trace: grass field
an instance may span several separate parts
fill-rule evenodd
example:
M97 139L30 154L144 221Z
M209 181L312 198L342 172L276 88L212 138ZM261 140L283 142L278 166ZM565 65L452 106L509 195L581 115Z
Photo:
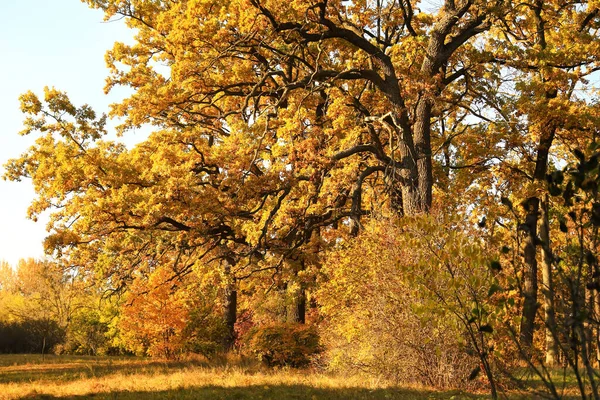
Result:
M141 358L105 357L47 356L43 359L36 355L1 355L0 360L0 399L201 399L305 399L309 400L322 399L461 399L478 397L457 392L434 392L424 389L389 387L367 379L334 377L313 372L288 370L270 371L257 365L211 366L199 361L175 362L162 362Z

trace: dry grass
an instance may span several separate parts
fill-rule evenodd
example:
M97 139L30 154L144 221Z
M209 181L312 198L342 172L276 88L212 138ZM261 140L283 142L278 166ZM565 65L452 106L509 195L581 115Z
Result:
M168 363L139 358L93 357L51 356L42 360L40 356L23 355L9 356L0 356L0 399L50 399L61 398L80 399L92 397L99 399L314 399L437 399L473 397L458 393L444 393L406 388L390 387L377 382L358 378L341 378L313 372L288 370L268 371L257 365L233 363L210 366L200 361L172 362Z

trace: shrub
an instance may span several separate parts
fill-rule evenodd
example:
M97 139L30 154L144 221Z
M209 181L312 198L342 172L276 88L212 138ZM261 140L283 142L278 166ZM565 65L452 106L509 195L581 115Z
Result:
M311 357L317 354L322 350L319 341L319 336L315 327L296 323L275 323L264 326L258 326L251 329L248 333L245 342L245 346L248 352L252 354L271 367L276 366L287 366L298 368L307 366L311 362Z
M224 320L221 315L217 315L207 307L192 310L189 314L189 317L186 325L182 332L184 338L184 351L199 354L209 359L224 351L223 343L223 339L227 334L227 328Z
M410 219L375 221L367 225L358 237L331 250L323 264L323 282L317 294L322 321L323 341L327 350L325 356L331 369L344 373L364 373L396 383L425 384L442 389L455 388L474 389L480 385L478 380L467 380L468 376L480 363L467 330L466 320L485 325L489 315L480 312L477 318L471 318L473 299L481 308L486 299L490 272L485 257L476 241L459 230L446 227L458 225L435 216L424 216ZM480 349L489 350L488 339L483 332L476 332Z
M67 340L64 347L65 352L71 354L92 355L105 354L110 346L108 338L106 334L109 329L108 324L102 320L99 312L92 310L86 310L85 312L81 312L76 315L71 323L67 332Z

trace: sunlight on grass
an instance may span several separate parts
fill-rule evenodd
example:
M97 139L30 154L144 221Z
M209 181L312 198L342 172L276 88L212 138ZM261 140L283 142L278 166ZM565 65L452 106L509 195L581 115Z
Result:
M408 388L389 387L373 380L336 377L313 372L289 370L269 371L258 365L210 366L199 361L175 362L162 362L140 358L50 356L42 360L41 356L0 356L0 399L38 398L42 399L65 398L77 399L93 396L97 399L167 399L231 399L365 399L438 399L475 397L457 393L439 393Z

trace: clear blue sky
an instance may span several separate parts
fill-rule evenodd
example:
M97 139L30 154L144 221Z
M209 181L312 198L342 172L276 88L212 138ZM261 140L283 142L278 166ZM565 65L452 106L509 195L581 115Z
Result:
M22 137L17 134L21 129L22 115L18 108L18 95L30 90L40 94L45 86L52 86L67 92L76 106L87 102L98 112L107 112L109 104L119 100L119 93L104 96L103 87L108 71L105 66L104 55L116 40L129 42L132 34L121 21L104 23L102 11L90 9L78 0L0 0L0 13L2 20L0 27L0 52L2 59L0 66L0 111L2 115L0 129L0 165L4 165L9 158L17 157L31 145L35 137ZM30 180L17 183L0 180L0 260L5 260L14 265L21 258L43 256L42 241L46 234L45 220L35 223L26 219L26 210L34 195Z

